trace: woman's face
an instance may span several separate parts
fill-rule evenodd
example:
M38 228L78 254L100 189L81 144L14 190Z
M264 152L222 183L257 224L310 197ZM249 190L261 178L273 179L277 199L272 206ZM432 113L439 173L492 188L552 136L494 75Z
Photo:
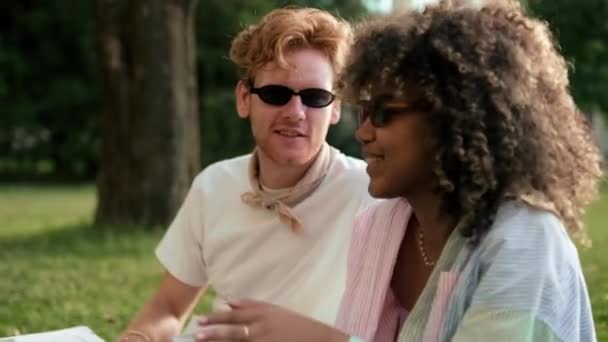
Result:
M370 177L369 191L372 196L378 198L408 197L424 191L432 191L434 176L432 171L433 155L430 145L431 127L427 122L429 113L428 106L423 106L420 101L407 101L405 96L398 98L387 95L380 94L372 96L372 100L361 104L358 112L360 125L356 132L357 139L362 145L363 153L368 164L367 171Z

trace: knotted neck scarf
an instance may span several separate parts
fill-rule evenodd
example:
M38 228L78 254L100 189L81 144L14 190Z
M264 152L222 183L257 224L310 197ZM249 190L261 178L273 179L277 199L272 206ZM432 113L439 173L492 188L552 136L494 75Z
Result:
M267 191L263 188L259 178L260 174L258 150L255 149L250 159L248 172L250 184L252 190L241 194L241 200L245 203L253 207L259 207L276 212L280 220L291 228L292 231L299 232L302 228L302 223L290 209L305 199L321 184L337 155L338 151L325 142L316 158L305 174L294 187L289 188L276 191Z

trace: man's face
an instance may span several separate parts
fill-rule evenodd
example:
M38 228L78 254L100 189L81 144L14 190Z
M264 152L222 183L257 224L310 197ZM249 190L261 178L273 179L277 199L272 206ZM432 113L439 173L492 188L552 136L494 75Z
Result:
M244 82L239 82L236 89L237 109L241 117L250 119L254 139L259 150L261 158L270 160L277 165L284 166L296 166L308 164L316 155L325 141L329 125L337 123L340 117L340 106L337 100L322 108L314 108L303 103L301 96L293 95L285 105L275 105L264 102L259 94L252 94L248 86ZM252 86L258 89L265 86L274 85L286 86L296 92L312 88L323 89L333 93L334 72L328 58L318 51L310 49L302 49L289 54L286 59L290 66L290 69L281 69L274 63L270 63L257 72Z

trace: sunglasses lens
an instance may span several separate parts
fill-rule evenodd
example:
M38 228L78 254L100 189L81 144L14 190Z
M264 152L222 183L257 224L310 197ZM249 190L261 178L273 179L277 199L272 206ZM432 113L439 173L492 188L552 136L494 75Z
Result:
M375 103L362 103L357 108L357 118L359 125L363 125L363 124L369 117L372 126L377 127L381 127L386 126L392 117L391 112L384 109L379 104Z
M364 101L357 106L357 117L360 127L369 118L371 125L378 128L387 126L395 116L419 113L430 113L433 111L433 107L427 102L420 100L420 101L402 105L394 104L387 105L381 101L376 102Z
M325 107L332 103L335 97L332 93L328 91L323 89L312 88L310 89L305 89L300 92L301 99L303 104L309 107L316 108L320 108Z
M294 94L298 94L301 98L302 103L308 107L317 108L325 107L332 103L335 97L332 93L326 90L322 89L313 88L301 90L299 93L296 93L291 89L285 86L279 85L269 85L258 88L252 88L251 92L257 94L261 100L268 104L278 106L282 106L288 103Z
M369 111L368 106L361 104L356 107L356 109L357 121L359 126L363 125L363 124L369 115L368 116Z
M371 117L372 125L376 127L382 127L386 125L390 120L391 116L390 112L385 110L381 108L375 108L373 112L371 113Z
M293 94L292 90L284 86L276 85L269 85L260 88L256 91L261 100L268 104L272 105L281 106L287 104L290 100Z

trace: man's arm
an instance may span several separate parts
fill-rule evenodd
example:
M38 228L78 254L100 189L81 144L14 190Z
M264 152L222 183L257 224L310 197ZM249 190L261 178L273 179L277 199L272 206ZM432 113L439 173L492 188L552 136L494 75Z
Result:
M179 334L184 321L195 305L206 287L193 287L182 282L173 276L168 272L166 272L159 287L149 300L140 310L118 340L127 342L152 341L171 341L171 338Z

